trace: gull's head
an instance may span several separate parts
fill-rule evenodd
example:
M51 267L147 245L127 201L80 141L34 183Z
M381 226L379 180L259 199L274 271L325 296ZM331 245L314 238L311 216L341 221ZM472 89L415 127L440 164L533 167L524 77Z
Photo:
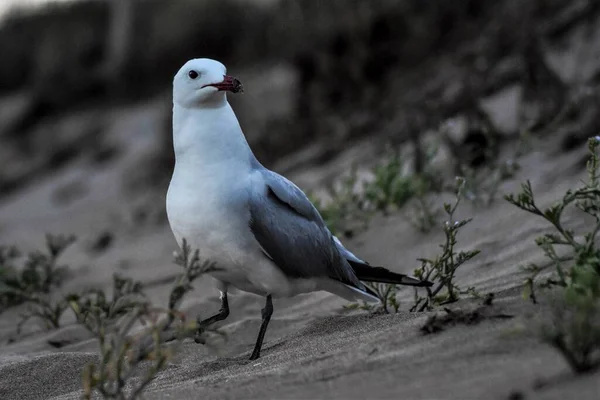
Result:
M243 86L239 80L230 76L226 75L226 69L224 65L217 61L204 58L193 59L185 63L177 73L174 78L173 85L173 97L174 103L186 108L200 108L225 101L225 94L228 90L233 93L243 92Z

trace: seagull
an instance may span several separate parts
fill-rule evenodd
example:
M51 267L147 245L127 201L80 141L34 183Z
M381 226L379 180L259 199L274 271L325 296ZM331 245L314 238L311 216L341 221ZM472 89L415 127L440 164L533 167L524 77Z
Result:
M273 312L273 298L283 298L320 290L329 292L351 301L380 302L374 292L360 281L430 287L431 283L378 267L373 267L353 254L330 232L321 216L302 190L286 178L266 168L257 160L247 142L235 114L226 97L227 92L238 93L244 90L239 80L226 74L226 67L218 61L202 58L188 61L175 75L173 83L173 141L176 160L166 199L166 206L169 223L178 244L182 247L184 239L205 258L215 263L218 268L210 273L216 281L220 293L221 307L219 313L207 319L198 319L196 342L201 343L200 333L212 323L226 319L229 314L228 293L235 289L266 297L259 333L250 360L259 359L266 330Z

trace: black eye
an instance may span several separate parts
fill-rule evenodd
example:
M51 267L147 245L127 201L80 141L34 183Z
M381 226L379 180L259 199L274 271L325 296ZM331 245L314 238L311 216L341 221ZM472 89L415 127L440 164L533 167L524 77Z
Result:
M198 72L194 70L190 70L188 73L188 75L191 79L195 79L199 76Z

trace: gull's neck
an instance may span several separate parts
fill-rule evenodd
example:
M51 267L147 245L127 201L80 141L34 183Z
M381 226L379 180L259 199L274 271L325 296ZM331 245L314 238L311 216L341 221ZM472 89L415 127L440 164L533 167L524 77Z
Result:
M174 104L173 111L173 137L176 162L176 166L181 164L198 168L225 167L229 169L237 167L250 167L257 162L244 136L236 116L224 95L223 100L201 107L186 108L178 104Z

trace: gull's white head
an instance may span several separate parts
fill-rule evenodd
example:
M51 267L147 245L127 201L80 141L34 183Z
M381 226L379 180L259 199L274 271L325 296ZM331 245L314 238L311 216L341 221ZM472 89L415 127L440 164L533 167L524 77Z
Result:
M174 78L173 85L173 100L175 104L185 108L200 108L220 103L225 101L225 92L229 91L235 93L242 92L243 88L241 82L235 78L227 75L225 66L221 63L211 59L201 58L199 59L193 59L185 63L177 73Z

